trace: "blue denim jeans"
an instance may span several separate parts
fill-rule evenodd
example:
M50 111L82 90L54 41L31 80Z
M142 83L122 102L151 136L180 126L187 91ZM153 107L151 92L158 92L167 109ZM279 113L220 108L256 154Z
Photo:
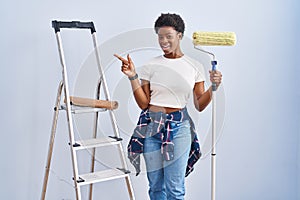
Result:
M161 153L161 148L162 142L159 134L152 136L146 137L144 145L144 156L146 164L148 181L149 181L149 195L151 200L183 200L185 193L185 172L187 164L191 142L190 122L187 120L177 124L178 131L175 131L173 136L174 150L174 159L170 161L165 161Z

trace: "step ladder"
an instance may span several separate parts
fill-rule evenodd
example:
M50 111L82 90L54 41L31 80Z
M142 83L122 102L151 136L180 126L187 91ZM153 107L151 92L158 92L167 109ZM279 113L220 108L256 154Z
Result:
M90 185L89 192L89 199L92 200L93 188L93 184L99 182L107 181L115 179L125 179L126 184L130 200L135 200L133 189L124 153L122 143L118 129L115 116L113 110L118 107L118 103L115 101L111 101L103 69L101 65L96 36L96 31L93 22L82 22L74 21L68 22L56 21L52 21L52 26L55 31L60 59L62 70L62 80L59 84L55 106L53 121L50 139L46 166L42 191L41 200L45 199L52 155L58 117L60 111L62 110L66 111L69 135L69 144L71 152L74 186L77 200L81 200L81 186L86 185ZM91 32L97 64L100 76L97 87L95 99L70 96L69 90L67 69L65 61L61 38L60 30L65 28L74 29L89 29ZM117 146L119 155L120 155L121 165L119 168L109 169L102 171L95 171L95 148L106 146L113 145ZM93 137L91 139L82 141L75 141L75 137L73 127L73 117L72 115L80 113L91 113L95 113ZM97 137L97 128L99 112L103 112L105 111L109 112L110 119L114 135L104 138ZM77 156L76 152L84 149L91 149L92 154L90 174L79 174ZM100 88L102 88L105 96L105 100L100 100ZM62 92L64 92L64 99L62 99Z

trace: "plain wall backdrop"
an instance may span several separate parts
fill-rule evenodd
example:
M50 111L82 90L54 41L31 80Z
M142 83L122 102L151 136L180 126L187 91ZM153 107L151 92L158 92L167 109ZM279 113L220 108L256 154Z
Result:
M211 31L234 31L237 35L237 45L233 47L212 48L219 61L219 68L224 76L223 85L226 101L225 108L225 118L220 139L217 146L217 199L230 200L300 200L300 140L299 77L300 28L299 1L295 0L239 1L230 0L224 1L136 1L54 1L19 1L13 0L0 2L1 28L1 62L1 142L1 162L0 167L1 179L0 199L31 200L40 198L52 121L53 110L58 84L61 79L61 71L54 32L51 26L51 20L72 20L93 21L97 29L98 41L100 45L120 34L129 31L152 27L156 18L163 12L177 13L181 15L186 23L185 37L190 38L193 32L198 30ZM70 184L72 180L70 153L67 143L68 138L65 117L63 112L59 117L59 121L47 194L47 199L75 199L74 190ZM196 164L195 170L187 179L187 200L210 199L210 160L208 156ZM67 57L72 60L67 64L80 66L90 53L88 48L91 43L89 35L77 35L80 39L75 40L68 31L65 44ZM96 185L95 189L98 199L129 199L123 181L113 181ZM132 178L137 200L147 199L147 184L145 173L136 178L133 173ZM136 54L136 59L144 60L148 58L154 51ZM117 66L115 72L118 76L110 76L110 82L119 81L122 74ZM75 71L72 75L76 77L79 71ZM131 103L133 108L137 109L135 104ZM204 116L211 111L206 110ZM74 49L77 44L80 48Z

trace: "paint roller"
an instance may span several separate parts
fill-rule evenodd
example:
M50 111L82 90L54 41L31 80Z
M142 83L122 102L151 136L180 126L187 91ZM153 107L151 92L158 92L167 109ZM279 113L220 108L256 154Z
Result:
M234 32L205 32L199 31L193 33L193 44L196 46L231 46L235 45L236 41L236 36Z
M195 49L199 50L205 53L209 54L213 56L213 58L211 62L213 72L215 70L216 70L217 61L215 59L215 55L212 53L202 49L198 47L201 46L231 46L235 45L236 41L236 36L234 32L208 32L198 31L193 33L193 42ZM211 165L211 200L215 200L216 196L216 150L215 146L216 138L216 100L215 93L217 89L216 83L212 83L212 134Z

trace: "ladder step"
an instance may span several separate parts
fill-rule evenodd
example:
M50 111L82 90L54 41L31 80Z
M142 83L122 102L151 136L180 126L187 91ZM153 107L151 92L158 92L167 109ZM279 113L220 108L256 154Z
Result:
M76 151L77 150L92 148L104 146L115 145L115 144L119 144L122 140L121 138L111 137L104 137L102 138L95 138L86 140L76 141L74 145Z
M99 182L112 180L122 178L129 176L129 172L120 170L121 169L109 169L107 170L99 171L97 172L80 175L79 176L78 185L81 186L85 185Z

